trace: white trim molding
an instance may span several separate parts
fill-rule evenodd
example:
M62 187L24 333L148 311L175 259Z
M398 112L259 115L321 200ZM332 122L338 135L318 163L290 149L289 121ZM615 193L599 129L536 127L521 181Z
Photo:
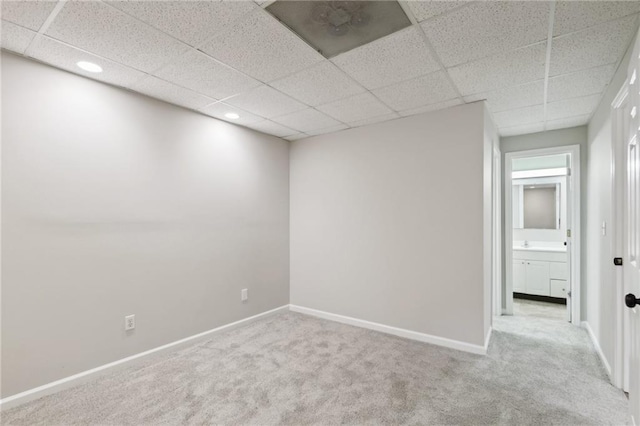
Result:
M5 410L42 397L48 395L73 387L96 378L97 376L111 372L118 368L129 367L132 362L140 360L147 356L176 348L183 345L196 343L199 340L203 340L223 331L228 331L266 317L288 311L290 305L286 305L246 318L200 333L115 361L95 368L78 373L14 395L12 395L0 400L0 410Z
M486 337L484 346L469 343L437 336L427 334L377 323L355 318L313 309L295 305L290 305L291 311L308 315L340 323L376 331L426 343L481 355L486 355L491 333L491 328Z
M503 173L504 173L504 262L505 276L503 280L505 288L504 312L507 315L513 315L513 254L512 246L513 236L512 184L513 180L512 160L517 159L537 156L561 154L571 154L571 174L572 178L571 199L571 237L567 239L571 255L570 259L571 323L577 326L581 325L581 290L582 286L581 271L582 258L581 227L582 206L581 181L581 149L579 144L510 152L505 153Z
M604 355L598 340L595 334L587 321L582 321L581 326L586 330L589 335L595 349L609 377L611 378L612 371L610 366L605 356Z

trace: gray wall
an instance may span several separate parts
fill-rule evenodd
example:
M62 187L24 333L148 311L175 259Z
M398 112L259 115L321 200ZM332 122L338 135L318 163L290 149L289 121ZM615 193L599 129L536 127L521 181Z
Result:
M486 208L491 209L490 201L485 205L484 188L491 189L491 171L485 172L485 161L491 162L491 149L485 150L483 103L477 103L293 142L291 149L291 303L302 306L479 345L484 343L488 308L484 305L491 288L484 281L486 260L484 241L487 225L491 226L490 218L484 217Z
M505 170L505 153L571 145L580 145L581 173L581 235L582 239L581 256L582 261L581 266L581 314L584 318L587 309L586 298L586 265L587 227L586 223L587 201L588 150L586 125L579 127L501 138L500 142L503 171ZM502 267L503 273L503 308L506 298L505 288L506 276L504 250L503 251ZM503 201L502 223L503 247L508 248L512 242L507 243L504 228L505 206ZM502 199L504 201L504 174L503 172Z
M289 147L287 142L27 60L2 53L2 204L3 210L2 271L2 397L7 396L240 319L289 303ZM131 335L124 332L124 315L136 314L137 328ZM249 303L240 303L240 289L249 288Z
M587 248L587 280L586 284L587 306L587 315L586 319L599 342L604 356L611 367L615 354L615 335L617 314L612 259L623 254L614 253L612 246L612 233L602 236L601 229L602 222L606 222L611 230L612 216L612 131L611 104L625 81L632 47L632 43L589 124L588 131L589 164L588 197L588 211L586 223L588 231Z

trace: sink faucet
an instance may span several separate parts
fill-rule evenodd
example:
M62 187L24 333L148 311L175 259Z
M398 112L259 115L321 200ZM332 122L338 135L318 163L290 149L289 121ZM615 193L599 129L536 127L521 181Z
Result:
M523 245L523 247L527 248L528 246L529 248L529 242L526 240L524 240Z

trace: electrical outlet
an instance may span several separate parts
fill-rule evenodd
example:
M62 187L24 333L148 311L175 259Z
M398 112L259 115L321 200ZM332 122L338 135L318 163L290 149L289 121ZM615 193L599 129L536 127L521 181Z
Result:
M127 315L129 316L125 316L125 331L127 331L135 329L135 315Z
M242 289L241 292L241 301L247 301L248 299L248 289Z

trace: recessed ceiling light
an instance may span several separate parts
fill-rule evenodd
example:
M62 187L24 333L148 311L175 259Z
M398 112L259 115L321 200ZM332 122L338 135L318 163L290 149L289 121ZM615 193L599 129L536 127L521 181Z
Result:
M99 73L103 71L102 67L96 64L90 62L84 61L80 61L76 63L78 67L88 72L97 73Z
M240 116L236 113L227 113L226 112L225 117L230 119L234 119L234 120L239 118Z

